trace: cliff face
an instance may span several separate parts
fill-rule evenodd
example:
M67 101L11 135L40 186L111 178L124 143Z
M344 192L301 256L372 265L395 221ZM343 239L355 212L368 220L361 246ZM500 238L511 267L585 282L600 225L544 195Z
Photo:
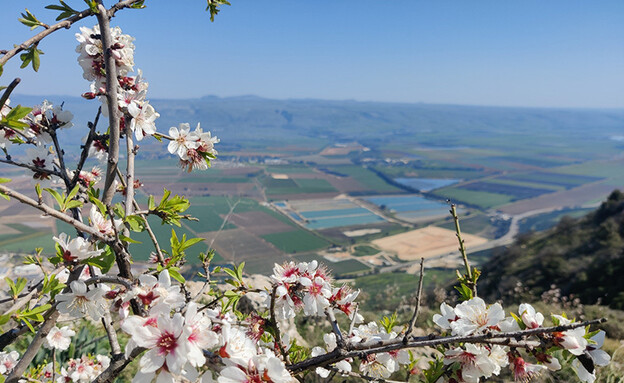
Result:
M491 258L483 267L483 274L480 280L480 295L495 299L499 298L510 299L515 296L514 289L521 283L532 298L539 299L542 293L551 289L553 285L561 290L562 295L575 295L585 304L601 303L617 309L624 309L624 194L616 189L595 212L577 220L564 217L557 226L545 232L530 234L519 237L510 247Z

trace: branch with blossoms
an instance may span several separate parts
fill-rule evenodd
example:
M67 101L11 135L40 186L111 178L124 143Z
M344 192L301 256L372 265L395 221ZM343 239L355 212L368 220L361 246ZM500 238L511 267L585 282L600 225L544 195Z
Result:
M187 260L187 251L204 239L179 237L173 229L170 238L159 238L150 227L148 215L158 216L165 225L180 226L181 219L194 219L186 214L190 201L165 189L162 196L150 195L146 204L138 204L136 194L141 185L135 177L136 142L152 139L168 141L166 149L187 172L207 169L216 157L219 140L198 125L193 130L187 122L158 133L156 123L159 115L147 99L149 85L134 62L135 40L110 22L116 12L126 8L143 8L144 0L122 0L107 8L102 0L85 0L89 8L80 12L61 1L46 8L61 12L55 24L44 23L27 10L19 21L32 28L40 27L44 30L2 55L0 67L21 52L22 66L40 67L40 43L49 35L90 17L98 20L92 28L82 26L76 35L78 60L90 88L81 96L98 103L94 120L86 126L84 143L76 167L68 166L62 140L67 131L76 132L71 111L44 101L32 107L11 106L9 97L20 81L14 80L0 98L0 146L6 158L0 162L24 169L32 181L36 199L10 186L11 180L0 178L0 196L17 200L76 228L76 234L60 233L54 237L55 253L26 256L24 261L40 269L43 280L29 288L24 278L6 280L11 292L0 320L0 382L110 382L126 369L132 370L135 382L244 382L293 383L310 372L329 380L345 376L371 381L389 381L401 371L412 373L421 354L428 354L428 365L419 377L426 382L476 382L498 375L508 367L517 380L525 381L542 372L570 364L582 381L594 382L596 367L609 363L609 355L600 349L605 333L588 327L602 323L602 319L578 322L560 315L551 315L552 326L529 304L521 304L518 313L505 314L500 303L488 304L476 294L479 271L469 264L454 204L450 206L466 272L458 274L460 301L454 308L443 302L433 320L438 328L427 336L413 336L422 305L423 260L412 318L400 325L394 315L366 323L358 310L358 292L347 285L337 285L327 269L315 261L275 265L267 286L251 287L246 280L242 265L211 270L212 251L200 256L206 278L199 293L191 297L180 268ZM331 330L323 335L323 344L304 347L287 331L286 324L301 316L324 320ZM70 347L78 332L88 327L108 343L106 353L78 355ZM155 251L145 270L132 269L134 235L147 232ZM245 295L260 297L252 312L241 312L238 304ZM207 9L213 17L227 0L208 0ZM26 350L18 351L18 338L34 333ZM210 275L218 271L226 275L224 286L218 285ZM37 364L33 362L42 349L50 363ZM100 165L84 170L89 160L100 161ZM106 127L99 127L100 114L108 119ZM118 162L125 146L125 168ZM170 248L161 247L161 240L170 243ZM19 146L28 147L25 151L14 150Z

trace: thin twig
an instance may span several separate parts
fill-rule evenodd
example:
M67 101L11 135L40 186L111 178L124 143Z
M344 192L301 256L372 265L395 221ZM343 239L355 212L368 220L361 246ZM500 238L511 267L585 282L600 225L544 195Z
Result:
M122 285L128 289L132 289L133 284L130 280L120 277L111 276L105 275L97 276L88 279L83 282L88 285L90 284L105 283L110 283Z
M0 57L0 65L4 65L7 61L22 51L27 49L34 44L38 44L42 40L49 35L61 29L69 29L71 25L85 18L94 15L90 8L82 11L55 24L50 26L29 39L20 44L15 46L13 49L6 51L2 57ZM111 17L119 10L129 7L142 0L126 0L124 1L120 1L116 4L112 6L109 10L105 11L108 16Z
M24 195L1 184L0 185L0 191L10 197L13 197L19 201L35 208L45 213L46 214L73 226L78 230L82 231L106 243L110 243L114 241L114 238L108 236L101 233L92 227L85 224L63 213L62 213L47 205L34 200Z
M270 311L270 321L274 328L275 332L275 340L283 357L287 360L287 354L284 349L282 344L281 335L278 323L276 319L275 310L276 295L277 285L275 285L272 290L271 294Z
M353 318L352 316L351 320L348 333L348 337L350 337L353 333L353 331L357 317L358 313L359 305L355 304L355 309L353 313Z
M417 318L419 314L422 295L423 280L424 272L424 259L425 258L421 257L420 266L420 272L419 281L416 299L415 308L414 312L404 337L404 342L407 342L414 328Z
M75 186L78 181L80 173L81 172L88 157L90 147L93 141L101 113L101 106L99 106L93 123L89 122L88 124L89 128L89 133L86 140L81 153L81 156L77 165L75 173L71 181L71 189Z
M325 313L331 325L332 329L336 337L337 346L340 348L344 348L345 346L345 342L341 331L337 322L337 320L333 311L333 309L331 306L325 309Z
M7 87L4 92L0 98L0 110L3 108L8 99L10 95L19 83L20 83L21 79L19 78L15 78Z
M4 159L0 158L0 162L3 163L20 167L29 169L37 173L43 173L60 177L62 178L62 176L60 172L55 170L48 169L35 166L24 163L17 162L9 159Z

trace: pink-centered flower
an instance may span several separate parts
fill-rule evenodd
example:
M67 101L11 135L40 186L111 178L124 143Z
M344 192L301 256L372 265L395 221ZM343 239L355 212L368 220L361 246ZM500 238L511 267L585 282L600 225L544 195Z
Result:
M53 240L60 246L62 260L66 262L71 262L83 260L93 257L99 256L103 251L96 248L87 240L81 237L77 237L70 240L70 237L66 233L62 233L57 237L53 237Z
M152 373L166 366L166 369L176 374L181 373L182 367L186 364L188 356L188 341L182 336L184 329L184 319L181 314L177 313L172 318L162 315L158 316L157 321L157 326L144 326L136 329L133 334L133 339L138 346L150 349L141 359L139 365L142 373Z
M71 337L77 333L66 326L59 329L58 327L54 326L50 331L46 337L45 342L45 346L50 349L67 350L71 343Z
M501 321L505 319L505 315L501 305L497 302L488 308L482 298L475 297L456 306L454 310L459 319L450 323L453 335L457 335L464 336L479 332L496 326Z

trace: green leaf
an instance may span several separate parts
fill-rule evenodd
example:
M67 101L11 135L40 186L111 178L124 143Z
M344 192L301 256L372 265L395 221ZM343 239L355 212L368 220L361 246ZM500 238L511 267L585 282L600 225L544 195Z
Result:
M214 22L214 17L219 13L220 9L219 10L220 5L232 5L226 0L207 0L207 6L206 11L210 11L210 18L211 22Z
M20 105L18 105L12 109L6 116L5 118L8 120L18 120L23 118L27 116L32 110L32 108L27 107L23 107Z
M185 279L179 272L179 268L175 267L172 267L168 269L170 276L182 284L185 283Z
M0 183L7 183L11 181L11 179L5 178L0 178Z
M38 27L39 26L43 26L43 22L42 24L27 8L25 9L26 13L21 13L22 17L18 19L21 23L27 26L32 30Z
M79 12L73 9L64 2L65 1L60 0L60 2L61 6L57 5L49 5L44 8L48 9L61 11L61 13L56 19L56 21L58 21L79 13Z
M119 234L119 237L122 241L135 244L141 244L142 242L135 240L129 237L125 236L121 234Z
M64 205L64 200L65 198L55 190L50 188L45 188L44 190L48 192L51 196L52 195L58 204L60 209L62 209Z
M84 0L84 2L88 5L92 12L96 14L98 13L97 2L94 0Z
M146 226L146 222L144 218L140 216L136 215L130 215L125 217L125 221L129 226L132 231L137 232L141 232L145 230Z
M0 316L0 326L2 326L7 323L10 319L12 314L8 313L7 314Z
M101 255L97 257L89 258L82 263L94 266L99 268L104 274L108 272L114 264L115 260L115 256L111 250L108 247L105 252Z
M103 216L107 213L107 210L104 204L97 198L90 193L89 196L89 198L90 202L97 206L98 209Z
M146 7L144 4L144 0L143 0L141 1L140 1L131 5L130 8L135 9L142 9Z

